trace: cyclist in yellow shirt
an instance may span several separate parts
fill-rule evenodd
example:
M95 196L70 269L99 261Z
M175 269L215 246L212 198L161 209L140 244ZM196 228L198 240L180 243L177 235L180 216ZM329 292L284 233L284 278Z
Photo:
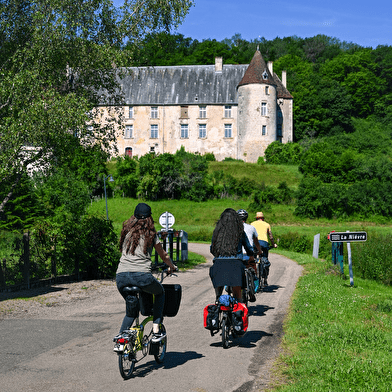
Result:
M270 224L266 222L264 216L263 212L256 212L256 220L250 224L255 227L258 234L259 243L263 251L263 256L267 258L268 261L266 267L267 273L268 277L270 263L268 259L269 240L275 249L277 245L274 240L272 233ZM264 286L268 285L266 278L265 277Z

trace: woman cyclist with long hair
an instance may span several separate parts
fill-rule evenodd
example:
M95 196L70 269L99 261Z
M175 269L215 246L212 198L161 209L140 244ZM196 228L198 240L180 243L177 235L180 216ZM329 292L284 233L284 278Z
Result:
M162 321L165 297L163 285L151 274L151 255L154 247L158 254L165 263L169 266L168 273L172 273L177 269L168 255L161 245L157 233L155 229L150 206L144 203L139 203L136 207L133 216L123 223L120 239L120 249L122 253L116 274L116 282L118 290L125 300L126 304L126 312L119 332L129 329L138 313L139 305L135 296L129 296L123 292L123 288L127 286L136 286L146 293L153 294L155 297L153 309L153 334L152 341L157 342L163 339L165 336L163 332L159 330L159 326Z
M244 270L242 246L244 247L248 256L252 256L255 254L253 246L249 242L244 230L244 226L243 222L235 210L231 208L227 208L223 212L220 217L213 232L212 241L210 250L214 257L213 261L213 265L210 269L210 275L215 291L216 299L222 294L224 285L232 287L234 297L240 302L242 301L241 289L243 285Z

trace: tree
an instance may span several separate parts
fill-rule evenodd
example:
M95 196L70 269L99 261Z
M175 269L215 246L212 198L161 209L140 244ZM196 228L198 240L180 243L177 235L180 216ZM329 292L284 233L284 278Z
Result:
M77 137L81 146L94 144L108 149L114 141L116 122L121 122L121 109L103 112L96 106L121 103L121 90L116 81L118 71L115 67L127 53L119 50L128 42L135 44L149 33L167 30L180 23L192 4L192 0L126 0L121 8L116 8L110 0L93 1L81 0L3 0L0 5L0 182L4 188L4 196L0 202L0 213L19 185L22 176L32 168L46 171L49 176L57 164L74 155L73 143L68 143L70 136Z
M338 81L342 87L346 89L347 93L350 94L355 116L365 118L374 113L374 106L379 97L385 93L387 84L384 78L378 76L379 72L379 66L372 60L372 50L368 48L359 50L354 53L343 53L332 60L324 63L320 71L324 78Z
M130 157L126 155L125 157L118 157L116 164L116 172L115 181L122 191L125 196L130 197L136 197L138 184L137 163L136 159Z

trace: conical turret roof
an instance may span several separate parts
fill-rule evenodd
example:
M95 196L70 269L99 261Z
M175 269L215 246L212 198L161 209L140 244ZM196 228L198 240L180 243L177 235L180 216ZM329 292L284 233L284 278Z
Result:
M243 85L254 84L261 84L276 85L276 83L273 76L269 70L259 50L257 49L244 75L242 79L238 85L237 88Z

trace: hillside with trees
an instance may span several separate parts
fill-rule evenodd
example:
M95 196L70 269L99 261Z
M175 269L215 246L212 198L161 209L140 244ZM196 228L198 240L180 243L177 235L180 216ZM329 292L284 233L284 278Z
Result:
M392 47L380 46L375 49L362 47L353 43L342 42L337 39L321 35L309 38L289 37L267 41L263 38L247 41L238 34L222 41L208 40L199 41L179 35L161 33L148 35L141 46L127 45L123 50L131 55L125 58L138 58L137 65L142 66L201 64L211 64L216 56L221 56L226 64L248 64L258 46L266 61L274 61L274 70L278 75L283 70L287 70L287 86L294 98L294 142L287 145L273 143L266 151L265 158L268 163L298 165L303 177L296 198L298 216L316 218L355 217L359 219L377 216L390 218L392 214L391 184L392 90ZM124 66L136 65L125 62Z
M60 266L76 258L81 265L94 259L94 248L101 252L97 259L105 260L114 246L111 223L86 215L86 206L103 193L103 181L109 173L107 147L114 139L115 117L106 117L107 121L92 123L97 103L102 103L101 87L112 92L119 91L113 70L120 67L199 64L213 64L215 56L222 56L224 64L248 64L258 47L265 60L274 62L274 72L287 71L287 86L294 98L294 141L288 144L272 143L253 168L266 172L269 165L292 165L300 175L295 186L286 178L269 183L244 176L236 176L218 167L212 155L190 154L181 148L176 154L148 155L131 159L121 157L115 161L115 182L107 186L109 194L148 200L183 199L197 201L226 198L234 200L243 199L253 208L264 208L270 204L295 206L297 218L358 219L366 218L388 223L392 215L391 183L392 91L392 47L382 46L372 49L325 36L245 40L238 34L220 42L208 39L200 41L169 32L185 17L192 1L178 0L160 2L148 1L147 7L118 9L110 1L74 3L70 2L7 0L0 4L0 183L0 223L2 244L11 232L22 233L29 229L34 237L35 257L47 261L55 251ZM121 102L121 96L114 94L112 103ZM87 249L83 255L77 253L80 248ZM248 167L246 173L255 172Z

